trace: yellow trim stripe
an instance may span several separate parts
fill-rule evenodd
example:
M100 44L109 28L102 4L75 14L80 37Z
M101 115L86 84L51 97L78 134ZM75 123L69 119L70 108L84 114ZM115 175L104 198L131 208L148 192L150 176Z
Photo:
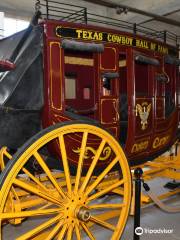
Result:
M94 66L94 59L82 58L77 57L73 57L65 56L65 64L79 65L88 66Z
M61 52L60 43L58 42L50 42L50 85L51 87L50 91L51 107L56 110L62 110L62 77L61 64L62 66L61 59ZM53 45L57 45L59 46L60 56L60 67L59 71L60 75L59 79L60 81L60 85L61 89L60 90L61 96L58 97L61 97L60 102L60 107L58 108L54 106L53 101L52 85L53 79L53 70L52 61L53 63L52 49Z

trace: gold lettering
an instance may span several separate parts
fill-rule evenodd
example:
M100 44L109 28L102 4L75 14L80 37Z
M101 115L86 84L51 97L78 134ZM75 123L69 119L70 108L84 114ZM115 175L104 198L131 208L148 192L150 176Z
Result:
M163 145L164 145L168 142L169 138L169 136L166 136L161 138L157 137L155 138L153 142L153 148L155 149L162 146Z
M107 38L108 42L111 42L112 40L112 35L110 34L108 34Z
M148 49L149 47L148 48L148 43L149 42L145 41L139 39L136 39L136 46L140 48L143 48Z
M87 35L88 32L87 31L83 31L83 39L87 39L88 38Z
M150 47L151 49L151 50L155 51L156 47L156 43L151 43Z
M103 33L99 33L99 40L102 41L103 39Z
M97 32L95 32L93 38L95 40L99 40L99 36Z
M134 144L132 148L131 153L141 152L142 151L146 149L147 149L149 142L150 141L145 140L147 141L145 141L138 143Z
M168 54L168 48L160 45L158 45L158 52L165 54Z
M82 30L76 30L77 35L78 34L77 38L81 38Z
M126 43L126 38L124 37L122 37L122 44L125 45Z
M133 42L133 39L132 38L128 38L129 43L128 41L129 44L128 45L132 46Z
M156 51L163 54L168 54L168 48L160 44L155 43L153 42L149 42L145 40L140 39L136 39L136 47L145 49L149 49L153 51ZM93 40L97 41L101 41L105 40L103 39L104 33L102 32L96 32L89 30L84 30L76 29L77 39ZM126 36L122 35L107 33L107 41L110 42L120 44L122 45L133 46L133 40L135 40L131 37Z
M116 40L116 35L112 35L112 42L115 42Z
M117 36L117 43L121 43L121 36Z
M133 42L133 38L127 37L125 36L108 34L107 37L108 42L118 43L124 45L129 45L131 46Z
M92 40L92 36L93 32L89 31L88 34L88 39L91 40Z

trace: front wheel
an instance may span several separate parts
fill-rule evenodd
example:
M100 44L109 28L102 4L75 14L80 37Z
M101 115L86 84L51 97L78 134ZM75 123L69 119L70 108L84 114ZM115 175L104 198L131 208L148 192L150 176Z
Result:
M104 130L96 126L90 124L79 122L67 122L69 123L58 124L45 129L33 137L25 144L18 151L9 162L0 177L0 209L1 239L6 240L10 233L13 239L21 240L32 239L69 239L98 239L103 231L107 239L115 240L120 239L128 217L131 199L131 175L128 163L123 151L119 144L114 137ZM46 162L46 158L42 153L42 149L55 141L59 148L59 163L63 168L63 172L61 171L49 168ZM69 157L69 149L74 150L76 146L69 146L68 138L73 135L78 135L78 139L81 139L79 149L75 151L79 159L75 176L71 176ZM87 157L87 144L90 137L91 142L93 138L98 139L99 145L92 151L88 169L82 174ZM99 175L95 176L93 173L99 161L107 161L103 157L108 148L111 154L108 155L111 160L105 168L99 169ZM32 172L26 168L29 162L34 163L38 168L38 172ZM13 222L22 222L18 226L9 231L9 224L7 224ZM117 169L117 165L120 171L112 172L112 169ZM16 219L20 219L23 221L11 221Z

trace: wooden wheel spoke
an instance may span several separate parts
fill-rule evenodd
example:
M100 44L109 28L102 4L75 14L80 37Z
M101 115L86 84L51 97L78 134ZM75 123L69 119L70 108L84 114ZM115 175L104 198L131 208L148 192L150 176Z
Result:
M34 156L44 171L45 172L52 183L62 197L65 197L65 195L62 189L58 184L56 180L52 174L50 170L39 153L37 151L36 153L35 151Z
M70 225L67 232L67 240L72 240L73 228L73 227L74 226Z
M96 187L102 180L107 174L114 166L119 160L119 157L114 158L113 160L104 170L97 178L90 186L91 187L88 187L86 192L85 193L86 197L87 196L92 192L90 191L93 191Z
M77 192L79 185L81 175L83 163L86 146L88 133L89 132L84 132L82 140L81 149L80 155L78 163L77 171L76 175L75 184L74 191Z
M113 231L117 228L115 226L109 223L104 221L97 217L93 216L91 216L90 221L94 222L102 226L103 227Z
M59 138L59 144L61 153L62 159L64 170L65 177L67 186L68 193L71 193L72 189L71 184L71 179L70 174L68 161L67 157L65 144L63 135L60 135Z
M124 180L123 179L113 184L108 187L107 187L104 189L95 194L91 195L87 200L87 201L91 201L100 197L111 191L116 188L123 184L124 184Z
M17 200L19 200L19 197L17 193L16 192L15 188L13 187L11 187L11 193L13 197Z
M51 196L50 192L49 194L45 192L43 192L29 184L28 184L25 182L18 179L15 179L14 182L14 184L21 188L22 188L28 192L30 192L36 195L40 196L40 197L45 199L56 204L61 205L60 201L52 196Z
M81 223L81 225L85 233L86 233L90 240L95 240L95 238L88 228L86 224L85 223Z
M5 154L1 153L0 154L0 171L4 171L3 170L5 167L4 159L3 155Z
M105 140L102 140L100 145L97 151L91 164L88 171L83 183L80 189L80 192L83 192L85 189L91 177L95 167L97 163L102 152L106 142Z
M88 208L93 209L120 209L124 207L126 205L124 203L120 204L113 203L115 204L96 204L88 206Z
M28 177L29 175L29 178L35 182L39 187L43 189L43 190L48 192L48 189L34 176L25 168L22 169L22 170Z
M46 238L46 240L50 240L54 239L54 238L63 224L64 221L62 219L53 229L50 233Z
M53 205L54 204L49 202L47 203L43 206L38 209L42 209L40 210L45 209Z
M48 228L61 219L61 216L59 215L49 220L35 228L24 234L17 238L15 239L18 240L27 240L31 238L31 240L33 236L39 233Z
M38 210L34 210L24 211L7 213L5 212L6 213L1 213L0 218L2 219L6 219L21 218L30 217L34 217L42 215L47 215L59 213L62 210L59 208L54 208L54 209Z
M77 239L77 240L81 240L81 236L79 228L77 224L75 226L75 231Z
M68 226L69 225L65 224L62 229L58 236L57 240L63 240L68 227Z

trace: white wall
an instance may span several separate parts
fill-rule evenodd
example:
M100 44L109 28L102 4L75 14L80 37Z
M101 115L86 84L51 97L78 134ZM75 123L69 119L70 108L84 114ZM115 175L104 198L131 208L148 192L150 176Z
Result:
M0 37L1 39L4 35L4 12L0 12Z

